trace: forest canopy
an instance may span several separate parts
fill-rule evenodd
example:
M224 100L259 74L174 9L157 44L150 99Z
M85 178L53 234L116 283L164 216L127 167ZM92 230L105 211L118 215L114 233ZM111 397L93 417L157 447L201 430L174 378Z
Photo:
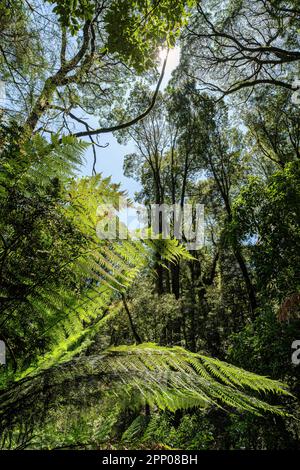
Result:
M0 448L5 450L102 449L180 449L189 450L260 449L299 449L299 361L292 348L299 338L300 315L300 98L300 11L296 0L179 0L9 0L0 2L0 342ZM125 207L143 207L150 215L152 206L179 209L204 207L202 246L188 244L187 234L177 237L175 211L169 217L170 228L165 236L162 214L156 215L156 232L143 237L138 229L122 237L127 224L118 217L115 238L99 237L99 227L111 227L121 200ZM131 150L124 157L123 175L139 184L133 199L114 176L104 177L100 159L112 158L103 136L113 134L122 153L126 144ZM166 86L163 81L169 66L168 53L175 48L180 51L180 60Z

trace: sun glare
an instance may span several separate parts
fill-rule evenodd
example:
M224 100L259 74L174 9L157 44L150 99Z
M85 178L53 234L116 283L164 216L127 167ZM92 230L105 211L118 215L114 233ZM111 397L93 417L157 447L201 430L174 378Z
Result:
M179 48L178 46L174 48L169 50L168 60L167 69L169 69L173 70L179 65L180 57L180 46ZM164 61L167 54L168 49L166 48L161 48L159 55L160 60L162 66L163 61Z

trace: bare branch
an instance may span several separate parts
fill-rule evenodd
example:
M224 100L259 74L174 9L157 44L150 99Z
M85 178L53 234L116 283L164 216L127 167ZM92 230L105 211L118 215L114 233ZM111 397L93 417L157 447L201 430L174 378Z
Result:
M149 108L141 114L135 118L127 122L106 128L100 128L90 131L83 131L72 134L74 136L80 138L85 136L89 136L107 133L118 131L129 127L144 119L152 110L155 104L165 72L168 56L168 54L164 61L162 71L154 93Z

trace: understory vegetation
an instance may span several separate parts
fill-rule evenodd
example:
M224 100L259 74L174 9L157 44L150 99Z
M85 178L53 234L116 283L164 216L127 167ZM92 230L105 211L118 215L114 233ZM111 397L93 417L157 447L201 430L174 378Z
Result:
M181 449L190 450L259 449L300 449L300 364L292 360L292 344L300 338L300 12L297 0L176 0L30 0L0 1L0 339L5 351L0 369L0 449ZM155 236L149 230L144 238L136 227L124 238L125 222L118 215L120 201L132 208L149 206L204 207L204 234L201 246L190 245L186 235L181 239L176 234L174 216L168 236L164 237L160 215ZM112 133L120 145L129 144L131 149L124 158L124 176L134 179L140 188L133 200L115 178L102 176L101 160L111 158L105 136ZM180 61L167 85L163 85L173 47L180 51ZM99 237L99 227L105 230L117 221L116 237Z

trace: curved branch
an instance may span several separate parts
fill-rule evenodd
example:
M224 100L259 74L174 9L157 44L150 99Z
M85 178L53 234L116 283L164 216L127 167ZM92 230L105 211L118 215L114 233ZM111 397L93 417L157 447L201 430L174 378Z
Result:
M83 131L72 134L72 136L80 138L81 137L90 136L117 131L124 129L133 125L142 120L151 112L154 107L160 88L162 82L164 77L168 57L168 53L164 61L162 71L153 96L151 102L150 106L141 114L135 118L127 122L121 124L106 128L100 128L93 130L87 131Z

